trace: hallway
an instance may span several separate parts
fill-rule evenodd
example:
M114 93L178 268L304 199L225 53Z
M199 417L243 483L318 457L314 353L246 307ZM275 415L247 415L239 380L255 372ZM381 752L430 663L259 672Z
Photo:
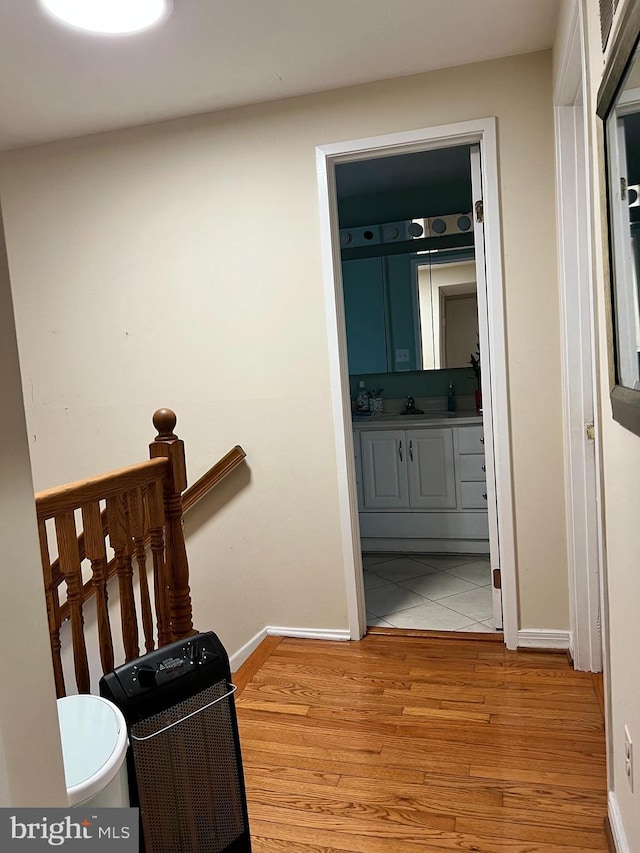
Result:
M268 637L234 678L239 687L237 703L254 853L334 853L425 853L450 850L489 853L578 853L607 850L603 824L606 808L604 721L591 674L572 671L564 654L510 652L494 641L424 640L368 636L358 644Z

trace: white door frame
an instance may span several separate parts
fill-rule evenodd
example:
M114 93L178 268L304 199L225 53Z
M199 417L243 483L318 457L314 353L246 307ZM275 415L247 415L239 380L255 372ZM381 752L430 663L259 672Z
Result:
M482 178L484 205L485 254L487 289L488 360L492 415L490 429L493 433L491 445L486 444L488 482L492 464L495 484L497 544L501 569L505 644L513 650L518 641L518 615L515 552L515 531L506 354L506 345L500 221L496 118L491 117L452 124L324 145L316 148L325 297L332 403L338 473L339 500L350 637L359 640L366 630L350 400L335 175L335 164L459 145L480 144L482 155Z
M554 95L558 226L558 255L562 340L563 414L567 527L567 548L570 600L570 647L576 669L597 672L602 670L601 594L602 537L601 532L601 490L597 460L599 456L598 435L587 436L587 425L598 423L595 348L595 331L590 208L591 191L588 164L588 124L585 108L588 102L585 84L584 51L579 5L574 1L566 31Z

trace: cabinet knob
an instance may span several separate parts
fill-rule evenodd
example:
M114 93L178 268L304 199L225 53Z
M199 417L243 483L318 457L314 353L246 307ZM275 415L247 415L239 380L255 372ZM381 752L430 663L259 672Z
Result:
M486 466L484 465L483 464L481 470L484 472L486 472Z
M483 493L482 498L483 496L483 499L487 500L487 493Z
M480 439L480 443L483 444L484 444L484 437L481 437Z

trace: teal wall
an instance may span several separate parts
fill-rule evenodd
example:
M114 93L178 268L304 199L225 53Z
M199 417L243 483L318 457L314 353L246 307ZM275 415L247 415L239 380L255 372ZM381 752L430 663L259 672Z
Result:
M470 179L442 185L431 185L427 193L423 188L407 189L377 193L368 193L364 195L344 198L338 198L338 212L340 228L347 228L419 218L423 218L468 212L472 209L471 187Z
M403 398L410 395L414 397L447 397L449 384L453 384L457 396L466 395L473 395L476 389L476 383L473 371L470 367L466 368L445 369L430 371L416 371L397 373L387 373L350 376L350 392L353 400L357 396L359 380L364 380L366 390L378 388L383 388L381 395L383 399Z

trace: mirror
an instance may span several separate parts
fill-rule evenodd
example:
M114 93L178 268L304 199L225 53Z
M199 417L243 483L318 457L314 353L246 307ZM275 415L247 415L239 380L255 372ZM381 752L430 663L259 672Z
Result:
M342 263L349 374L358 376L383 373L458 368L469 368L471 354L476 352L478 345L478 321L475 264L473 248L430 251L346 261Z
M610 56L598 97L598 114L604 121L605 148L608 182L608 212L612 326L610 333L612 373L611 380L611 395L613 418L640 436L640 117L640 53L637 45L640 32L640 4L630 4L611 48Z
M478 311L475 263L472 252L456 253L456 259L451 259L446 252L428 252L426 258L420 257L414 261L417 284L420 321L421 369L432 370L469 367L470 356L478 348Z

